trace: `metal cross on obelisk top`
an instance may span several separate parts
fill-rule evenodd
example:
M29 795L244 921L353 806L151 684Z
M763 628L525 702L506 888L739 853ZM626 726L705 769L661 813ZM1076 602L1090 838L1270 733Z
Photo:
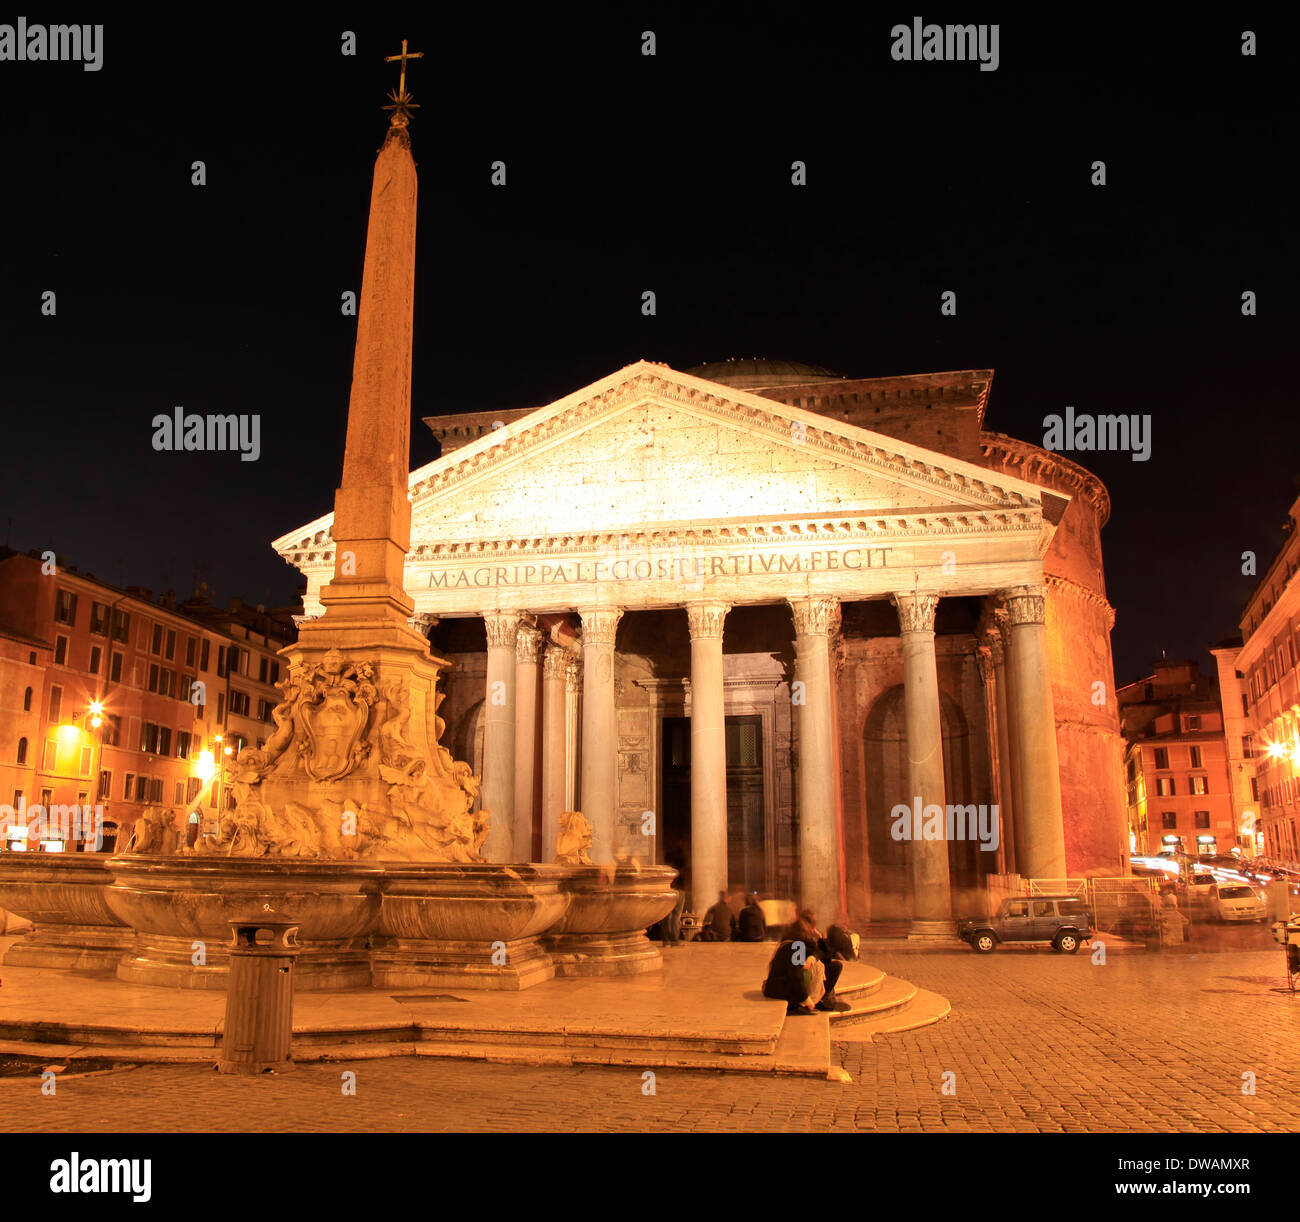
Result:
M409 59L422 58L424 53L410 53L407 49L407 39L402 40L402 50L400 54L385 57L385 62L401 62L399 85L397 90L390 92L391 105L384 109L396 111L395 118L399 115L404 115L411 110L419 106L411 100L411 95L407 92L405 82L406 65Z

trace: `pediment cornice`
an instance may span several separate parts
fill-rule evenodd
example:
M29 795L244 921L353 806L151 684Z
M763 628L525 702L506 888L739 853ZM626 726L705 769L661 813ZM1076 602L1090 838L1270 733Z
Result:
M683 408L701 416L770 436L774 443L792 445L792 422L799 423L800 446L878 475L991 506L1007 507L1037 505L1040 500L981 468L957 461L931 462L923 456L928 452L849 425L829 423L826 417L743 392L718 393L716 385L643 361L622 372L629 375L585 396L583 392L536 411L435 461L412 475L411 494L416 505L439 496L583 428L617 410L650 400Z

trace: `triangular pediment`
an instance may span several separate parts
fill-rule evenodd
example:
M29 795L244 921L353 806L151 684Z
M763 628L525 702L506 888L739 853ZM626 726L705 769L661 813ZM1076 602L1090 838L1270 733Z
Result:
M1042 528L1043 490L1031 484L804 410L642 361L516 420L411 473L412 550L441 541L489 540L725 523L746 524L850 515L893 521L1016 519ZM276 542L282 553L301 546L305 536L329 531L330 515Z

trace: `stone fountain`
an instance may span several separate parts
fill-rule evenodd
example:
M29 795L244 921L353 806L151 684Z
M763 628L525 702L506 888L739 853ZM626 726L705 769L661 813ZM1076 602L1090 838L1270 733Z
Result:
M223 813L219 835L196 851L171 848L166 818L151 814L130 852L119 855L0 853L0 906L34 920L35 931L12 946L4 962L81 968L113 966L123 980L165 986L224 988L230 921L275 911L299 921L298 988L415 987L525 988L556 975L622 974L655 970L661 955L643 932L674 906L671 868L592 863L576 812L567 814L555 864L502 864L483 860L491 814L473 810L480 780L444 748L438 677L449 666L412 625L413 606L401 583L410 536L409 427L417 180L408 131L410 112L404 77L374 173L342 480L335 496L333 581L320 593L325 615L301 623L299 641L280 652L288 664L270 738L261 749L241 751L228 780L236 805Z

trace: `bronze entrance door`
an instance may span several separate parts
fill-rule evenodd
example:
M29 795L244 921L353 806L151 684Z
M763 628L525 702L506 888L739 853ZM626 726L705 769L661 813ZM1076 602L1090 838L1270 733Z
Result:
M757 716L729 716L725 719L727 780L728 886L761 892L767 888L767 857L761 717ZM662 828L661 861L678 869L689 894L691 834L690 719L685 717L664 717L662 725Z

